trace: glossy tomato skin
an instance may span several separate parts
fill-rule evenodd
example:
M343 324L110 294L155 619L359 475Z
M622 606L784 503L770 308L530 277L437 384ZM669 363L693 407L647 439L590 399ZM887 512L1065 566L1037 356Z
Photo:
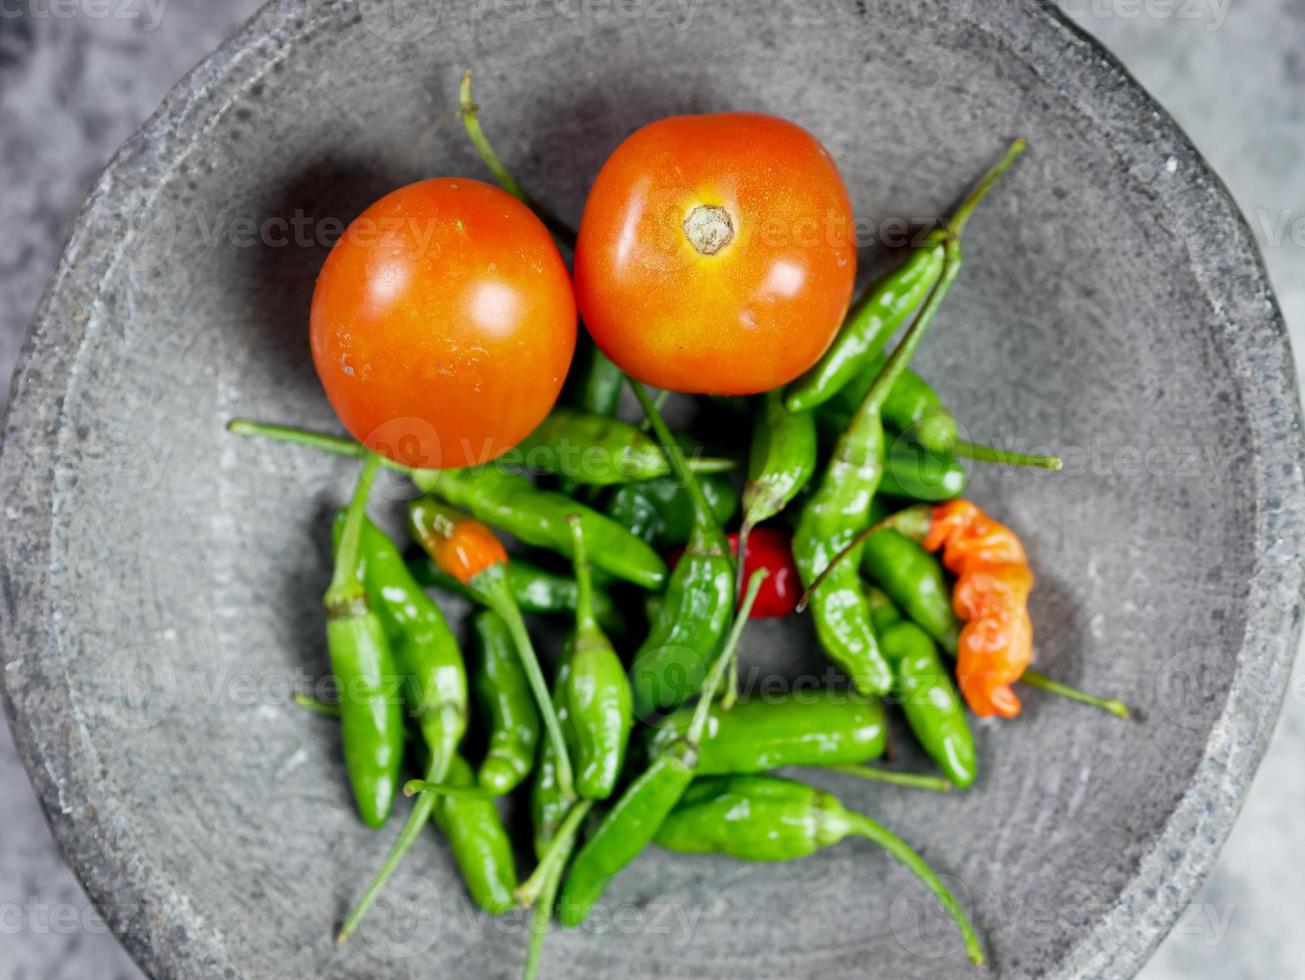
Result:
M691 393L738 395L768 391L798 376L817 361L834 338L850 303L856 268L855 236L850 201L841 175L825 148L803 128L773 115L735 112L667 118L643 127L622 143L605 163L590 191L579 232L574 269L576 294L582 318L604 352L630 375L653 386Z
M546 228L524 204L492 185L462 178L438 178L407 185L380 199L355 220L330 253L317 281L310 318L313 361L331 403L350 434L374 450L407 465L435 468L461 467L492 460L530 433L551 410L574 353L577 325L574 297L566 267Z

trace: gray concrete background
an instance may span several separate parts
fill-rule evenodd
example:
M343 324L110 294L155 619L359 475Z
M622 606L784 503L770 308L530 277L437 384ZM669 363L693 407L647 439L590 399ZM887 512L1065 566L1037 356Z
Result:
M179 76L258 6L258 0L0 0L0 216L0 405L7 399L9 373L27 323L70 221L90 183L118 144L145 118ZM1176 117L1230 186L1261 243L1293 337L1299 366L1305 353L1305 8L1301 0L1066 0L1062 5L1079 24L1103 40ZM1144 980L1282 978L1305 975L1305 933L1296 922L1303 887L1293 857L1305 847L1305 773L1298 761L1305 753L1305 677L1297 671L1276 734L1241 818L1207 886L1143 973ZM141 976L106 930L56 851L14 751L7 726L0 726L0 980L95 980Z

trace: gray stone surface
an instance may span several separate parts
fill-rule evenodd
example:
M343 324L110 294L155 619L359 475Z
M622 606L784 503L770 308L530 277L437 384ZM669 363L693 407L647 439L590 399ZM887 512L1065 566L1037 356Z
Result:
M150 101L167 85L164 76L184 66L222 29L206 19L216 14L216 7L185 6L175 0L160 21L158 33L137 46L134 34L126 45L112 22L36 22L36 43L30 47L0 19L0 114L7 172L13 159L27 164L16 169L24 177L0 192L12 195L16 206L1 198L2 214L32 214L34 218L17 224L22 233L13 255L14 274L10 274L10 255L2 250L15 245L13 237L0 245L0 267L6 271L0 289L6 289L3 316L21 319L34 302L37 282L52 259L57 232L106 149L124 135L142 109L132 98ZM1264 51L1283 51L1285 45L1300 40L1299 24L1293 31L1289 7L1236 2L1216 30L1196 34L1191 25L1154 18L1129 19L1102 15L1099 5L1082 18L1086 26L1103 35L1124 53L1130 65L1172 105L1223 174L1232 180L1257 232L1280 228L1279 211L1287 210L1287 239L1290 243L1291 221L1301 217L1300 139L1299 103L1281 83L1299 81L1300 52L1287 50L1281 57L1266 59ZM1265 777L1256 787L1244 823L1232 840L1229 852L1244 859L1224 862L1195 908L1203 910L1187 917L1149 970L1148 976L1287 976L1297 972L1302 960L1289 915L1300 886L1292 879L1290 863L1276 859L1300 843L1283 837L1300 807L1302 780L1292 762L1299 757L1301 701L1297 687L1291 689L1278 751L1266 763ZM0 843L0 907L22 906L17 931L6 928L12 917L0 920L0 969L11 970L13 977L70 977L131 975L129 966L100 927L70 876L59 872L7 744L0 760L3 794L0 798L0 820L5 830ZM200 449L178 445L174 439L161 442L152 431L149 438L136 444L137 455L129 461L99 462L99 467L134 468L138 487L140 473L161 472L154 489L161 495L178 491L185 463L203 464ZM1297 324L1301 291L1299 249L1291 244L1265 249L1291 317ZM934 187L962 166L949 158L928 172L937 179L894 183L890 190L910 202L923 201L922 209L940 206ZM1072 770L1054 768L1043 778L1024 779L1004 788L1009 798L1035 801L1064 792L1063 777ZM295 751L271 760L291 771L330 765L330 749L314 737L302 744L305 733L296 724L293 736L311 756L305 763ZM1008 418L994 435L1019 434L1065 443L1063 433L1073 428L1085 442L1089 430L1073 426L1074 419L1046 419L1045 430L1030 434ZM318 200L314 195L355 173L345 162L332 161L336 167L325 178L281 199L284 205L299 199ZM306 947L276 965L281 975L299 975L317 960L318 935L305 936ZM193 733L183 725L165 729L180 741L177 757L193 762L205 760L204 746L195 741L204 727ZM1061 745L1071 759L1082 759L1084 767L1105 766L1115 753L1109 745L1095 752L1075 739ZM1093 663L1109 647L1109 626L1089 621L1082 657ZM1021 497L1016 485L1003 479L991 485L1016 509L1033 516L1047 500ZM282 415L296 414L293 395L304 388L301 371L285 368L275 377L278 384L290 383L289 403L277 403L274 408ZM272 294L285 287L296 289L312 264L311 257L300 256L289 277L258 285ZM999 955L1021 923L1016 919L1004 924L1000 917L1012 910L987 908L990 927L995 926ZM150 256L129 255L128 271L145 277L161 267L175 273L177 267ZM1228 86L1225 66L1240 57L1257 68L1238 83L1259 86L1248 90ZM159 644L166 650L177 639L178 624L162 619L152 623L150 645ZM270 456L254 455L260 462L259 487L280 486L287 475L273 473ZM202 797L196 790L175 793L148 801L164 807L184 807ZM1035 715L1032 722L1048 739L1063 734L1047 709ZM265 892L278 884L246 880L255 911L269 903ZM107 131L68 125L67 118L84 112L91 118L108 117ZM294 349L293 341L272 337L258 351L263 359ZM252 397L255 388L227 374L226 398ZM103 414L116 418L113 406L97 402L81 407L88 425ZM68 905L72 912L58 912L61 923L76 919L73 926L53 928L42 906ZM930 840L931 854L945 855L945 864L954 869L965 863L941 843ZM998 266L977 257L969 274L974 278L998 275ZM352 872L326 876L332 893L350 888ZM347 823L329 825L327 838L342 841L355 839ZM203 920L207 907L191 924L206 933L191 945L200 949L214 940ZM194 362L186 347L197 339L182 333L164 338ZM934 366L945 369L951 356L975 355L969 347L963 352L934 351ZM1087 676L1110 680L1134 677L1124 666ZM234 343L218 352L256 369ZM366 137L365 124L355 118L342 120L359 141ZM1074 609L1078 596L1052 600L1051 612ZM992 220L985 224L976 222L975 233L999 238L1000 231ZM991 753L1006 752L1006 741L990 732L986 735ZM909 803L893 801L893 816L910 821ZM184 375L201 389L209 383L204 369ZM392 154L401 170L419 166L401 151ZM1005 963L1008 972L1017 976L1033 967L1033 963ZM93 74L78 75L78 66L102 62L107 67ZM273 763L252 757L251 780ZM374 857L370 842L355 863L365 867ZM239 263L242 255L221 249L218 261ZM564 186L555 191L560 200L576 197L576 187ZM925 74L924 84L936 87L940 82L922 65L912 66ZM128 337L120 337L123 351L134 357L139 351ZM148 324L151 317L132 310L126 322ZM47 139L71 139L79 132L86 134L65 149ZM196 859L192 854L173 857L169 874L182 873L175 862ZM156 945L185 944L189 937L174 934ZM1049 558L1073 542L1047 542ZM562 148L556 145L536 149L552 161ZM562 24L576 32L576 43L584 42L584 24ZM327 67L322 69L327 84L346 84ZM267 501L267 505L296 509L296 500ZM958 390L957 402L976 399L978 392ZM1095 971L1110 977L1108 961L1097 959ZM970 299L982 306L986 298L977 284ZM144 454L170 445L180 455ZM190 665L167 654L164 658L179 669L190 669ZM304 571L311 575L316 562L309 548ZM613 109L600 104L592 109L600 120ZM812 877L810 884L817 898L824 893L821 882ZM285 566L273 567L269 555L269 579L285 572ZM217 574L231 572L227 559L218 559ZM308 613L296 599L293 605L307 626ZM282 519L286 514L258 511L259 518ZM232 652L226 646L215 652L228 664ZM150 582L151 594L161 594L164 583ZM935 22L917 25L927 31L944 29ZM299 471L320 474L338 471L312 467ZM1267 210L1267 221L1257 223L1257 209ZM74 810L82 801L70 799L60 803ZM862 874L873 859L860 854ZM105 653L91 648L81 654L94 658ZM121 86L105 85L105 78L120 78ZM412 964L391 964L399 975ZM236 8L235 4L222 4L223 17ZM994 784L985 790L995 796L1004 791ZM363 186L355 194L362 200L371 191ZM506 87L507 68L496 69ZM726 869L712 866L713 881ZM470 166L461 157L451 169ZM193 828L202 833L207 827L201 819ZM830 872L812 867L809 877ZM46 137L45 130L65 133L60 137ZM206 868L206 874L221 875L225 870ZM903 169L885 166L884 172L891 175ZM235 462L224 452L225 470ZM203 288L187 279L184 289ZM123 779L129 770L115 772L114 779ZM1205 79L1207 87L1199 87L1192 78ZM254 830L241 825L240 838ZM838 147L840 158L853 147ZM115 914L128 919L130 914L118 908ZM170 917L177 909L157 909ZM1096 636L1097 629L1107 629L1107 637ZM1089 721L1086 726L1099 735L1098 727ZM1020 184L1021 192L1033 190L1027 183ZM15 331L8 329L0 337L12 337ZM336 805L333 796L320 805ZM1030 394L1045 399L1046 390ZM513 946L517 935L511 934L507 945ZM262 624L276 634L274 623ZM284 637L276 643L295 645ZM79 173L69 174L70 161ZM266 206L261 196L254 207ZM1236 795L1235 779L1228 792ZM104 705L90 704L92 713ZM255 712L253 721L267 720ZM817 110L806 107L802 117ZM750 875L738 873L739 883ZM1021 216L1008 211L1008 220ZM534 165L548 170L546 161ZM223 320L223 328L237 329ZM974 881L967 868L966 882ZM973 169L968 154L964 164ZM110 472L108 483L118 482ZM147 782L139 771L135 778ZM1208 137L1201 126L1210 126ZM134 740L126 738L129 751ZM136 785L129 781L124 792Z

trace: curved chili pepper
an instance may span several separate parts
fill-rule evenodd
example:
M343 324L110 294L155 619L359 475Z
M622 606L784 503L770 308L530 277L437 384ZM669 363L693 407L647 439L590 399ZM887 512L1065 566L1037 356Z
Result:
M514 890L518 885L511 842L493 799L471 795L439 795L434 806L434 821L446 839L471 897L480 908L493 915L503 915L515 908ZM450 768L446 782L455 787L475 787L475 781L470 764L458 755Z
M409 524L415 538L440 568L470 588L479 600L498 614L511 632L522 668L528 680L547 733L558 751L559 779L569 791L572 786L572 772L562 731L530 637L507 582L506 571L506 553L498 539L484 525L465 514L426 497L411 501L408 508Z
M504 795L516 787L529 773L533 765L540 734L540 716L518 656L512 634L501 617L491 609L481 609L472 616L472 627L477 639L478 656L474 662L473 683L488 729L488 742L485 756L478 770L477 783L494 796Z
M1020 714L1020 701L1010 685L1019 679L1033 659L1032 624L1027 611L1027 599L1034 580L1021 542L1011 529L991 519L970 501L959 500L938 506L923 545L929 551L943 550L943 566L958 576L953 592L953 609L965 623L958 641L957 677L968 705L981 718L997 714L1010 719Z
M833 692L822 690L787 694L782 696L739 700L729 711L713 704L700 744L696 773L700 775L761 772L789 765L825 766L862 763L883 755L886 745L886 728L882 703L877 699L860 697L851 692ZM685 734L694 714L684 707L660 722L648 744L653 752L663 749Z
M575 539L574 570L579 589L575 630L568 640L563 656L568 666L561 688L568 719L567 735L575 755L575 788L581 798L594 800L605 799L613 791L624 761L626 745L632 721L632 694L624 665L597 624L593 608L593 588L579 518L571 522Z
M691 535L694 519L694 504L684 485L676 476L621 486L613 493L605 508L605 513L645 542L659 549L683 546ZM697 481L716 521L723 526L731 520L739 505L739 496L728 476L720 474L702 474Z
M652 548L615 521L559 493L538 489L526 477L508 472L491 464L457 470L412 469L387 459L381 461L387 468L407 474L422 492L433 493L454 506L464 508L482 522L504 530L523 543L571 556L571 542L567 515L580 513L594 567L646 589L659 589L666 583L666 565ZM348 457L363 458L368 450L354 440L296 428L235 419L228 423L228 429L237 434L263 437Z
M644 717L657 710L678 706L698 689L733 617L734 570L728 542L693 474L687 470L681 450L641 383L630 382L694 505L694 523L685 552L671 574L665 595L646 637L632 658L631 680L636 716Z
M498 461L498 466L516 462L529 469L551 473L578 485L603 486L656 479L671 474L671 465L657 443L635 426L617 419L559 406L528 436ZM690 471L701 473L720 473L735 469L735 461L723 458L696 457L688 460Z
M871 818L845 808L832 796L797 781L770 776L736 775L696 779L670 814L661 823L655 839L659 845L683 853L721 853L745 860L769 862L798 859L853 835L876 842L920 879L957 924L964 938L967 955L976 966L984 962L983 948L964 912L935 871L907 843Z
M825 402L866 369L867 361L880 352L891 337L941 281L945 268L944 246L948 239L958 239L975 209L999 177L1025 149L1024 140L1015 140L1002 160L988 172L939 229L933 230L903 264L866 287L832 345L819 362L789 387L785 403L790 411L810 410Z
M404 743L404 726L400 692L401 680L382 619L369 605L366 588L358 573L366 503L380 458L367 453L347 513L336 554L333 576L324 598L328 653L341 693L341 725L346 769L360 815L367 827L378 828L387 821L397 790Z
M767 573L761 569L750 579L742 610L700 687L700 697L684 735L654 754L647 768L630 784L580 850L563 885L558 917L564 926L576 926L585 919L612 879L652 841L661 823L691 783L712 703L733 657L753 602Z
M575 616L577 587L574 578L548 570L518 556L510 556L506 571L509 588L521 612L530 614ZM414 579L423 587L440 589L474 601L475 595L453 577L439 570L429 555L421 551L409 558L407 564ZM618 634L626 632L628 625L608 592L595 588L594 597L595 616L604 630Z
M818 638L827 655L847 672L857 690L866 694L884 694L892 687L892 672L879 649L870 621L870 612L854 562L834 562L835 557L870 524L871 503L883 477L884 436L880 412L882 403L914 352L960 269L959 245L954 238L947 241L946 269L923 308L879 375L850 424L837 443L826 472L801 511L793 542L793 551L802 580L811 595L811 610Z
M390 638L397 666L404 679L404 697L410 714L417 722L428 757L425 780L440 784L445 778L468 723L467 677L458 644L442 613L411 576L394 541L365 518L361 535L361 572L371 608L375 609ZM436 798L425 792L415 802L407 820L384 862L341 928L336 941L342 943L361 922L385 884L430 818ZM334 532L337 547L347 518L342 513L335 523Z
M872 608L873 622L882 648L894 668L896 697L917 740L956 786L964 788L972 784L978 772L973 738L964 708L932 639L921 627L903 618L884 592L872 587L866 592Z

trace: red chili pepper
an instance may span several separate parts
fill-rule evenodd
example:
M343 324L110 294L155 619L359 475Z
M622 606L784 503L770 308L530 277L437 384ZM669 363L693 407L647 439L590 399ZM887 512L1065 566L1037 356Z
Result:
M770 528L756 528L751 531L748 538L742 581L747 581L755 570L765 567L770 573L761 586L749 618L780 618L793 613L802 589L792 554L790 536L781 530ZM732 552L737 559L738 533L727 535ZM684 549L678 549L670 555L669 564L674 567Z

